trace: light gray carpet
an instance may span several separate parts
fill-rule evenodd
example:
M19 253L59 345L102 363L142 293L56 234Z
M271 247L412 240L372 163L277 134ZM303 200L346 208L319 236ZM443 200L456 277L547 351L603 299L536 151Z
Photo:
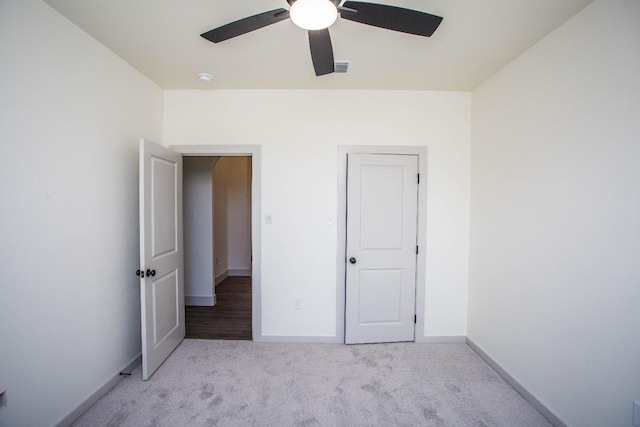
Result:
M79 426L415 426L506 426L551 426L546 420L465 344L427 344L405 343L363 345L317 344L281 344L232 341L185 340L148 382L142 381L139 367L85 413L74 425Z

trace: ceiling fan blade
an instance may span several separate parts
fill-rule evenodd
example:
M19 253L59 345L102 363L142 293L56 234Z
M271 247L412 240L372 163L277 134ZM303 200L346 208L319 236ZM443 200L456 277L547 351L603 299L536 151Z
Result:
M289 12L282 8L281 8L255 15L236 21L230 23L201 34L202 37L212 42L217 43L267 26L289 18Z
M326 75L334 72L334 57L330 35L328 29L324 29L320 30L309 30L308 32L311 55L316 76Z
M433 34L440 24L443 19L442 17L414 10L387 5L371 3L351 1L345 1L340 9L340 14L342 18L356 22L405 33L429 37ZM347 9L357 10L357 12L353 12Z

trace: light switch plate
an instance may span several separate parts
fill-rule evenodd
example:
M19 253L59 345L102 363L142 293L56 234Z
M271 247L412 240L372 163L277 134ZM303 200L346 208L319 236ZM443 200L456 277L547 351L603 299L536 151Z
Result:
M633 412L633 425L637 427L640 427L640 402L638 401L634 401Z

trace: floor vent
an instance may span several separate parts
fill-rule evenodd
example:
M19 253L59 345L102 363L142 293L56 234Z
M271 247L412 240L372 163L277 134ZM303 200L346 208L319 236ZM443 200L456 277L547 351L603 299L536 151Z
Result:
M335 73L347 73L348 71L349 66L350 62L346 61L336 61L334 65L334 66Z

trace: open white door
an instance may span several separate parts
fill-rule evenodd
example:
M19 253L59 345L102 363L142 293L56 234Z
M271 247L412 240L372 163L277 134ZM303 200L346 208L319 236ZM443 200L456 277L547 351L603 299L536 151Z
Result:
M140 144L140 217L141 301L142 356L143 379L147 380L180 343L185 335L184 289L183 274L182 197L182 156L166 148L141 139Z
M363 343L413 341L415 336L415 303L417 231L418 159L416 155L349 154L347 162L347 219L345 343Z

